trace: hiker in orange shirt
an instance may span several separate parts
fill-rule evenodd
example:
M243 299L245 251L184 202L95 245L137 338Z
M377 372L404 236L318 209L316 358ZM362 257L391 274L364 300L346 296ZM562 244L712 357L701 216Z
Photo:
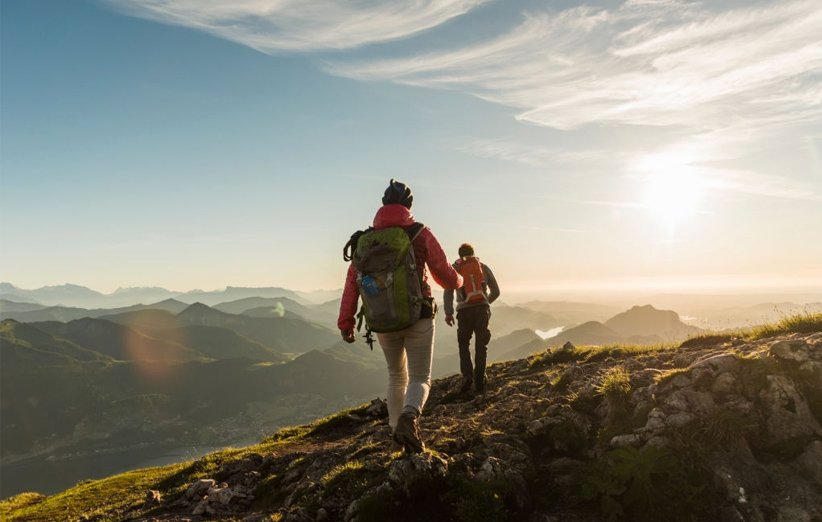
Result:
M475 257L473 245L464 242L459 248L458 253L460 257L453 265L456 271L463 275L464 285L456 291L456 320L458 324L457 331L462 379L460 392L468 392L473 384L475 391L481 394L485 389L485 371L488 345L491 335L488 325L491 314L490 306L500 295L499 287L491 269ZM450 327L454 325L454 290L446 289L444 294L445 320ZM473 365L469 347L472 336L475 336L475 356Z

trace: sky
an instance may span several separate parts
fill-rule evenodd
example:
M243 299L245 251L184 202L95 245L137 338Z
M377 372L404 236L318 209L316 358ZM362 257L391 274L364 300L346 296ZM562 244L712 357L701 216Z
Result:
M160 286L179 291L237 286L280 286L301 290L341 288L346 268L341 250L352 231L369 226L390 177L402 180L413 189L415 218L429 226L452 258L461 242L473 242L478 256L494 270L504 293L642 290L736 292L822 288L822 5L816 0L694 2L671 0L590 1L444 0L330 2L322 0L2 0L0 16L0 279L24 288L75 282L108 293L119 287Z

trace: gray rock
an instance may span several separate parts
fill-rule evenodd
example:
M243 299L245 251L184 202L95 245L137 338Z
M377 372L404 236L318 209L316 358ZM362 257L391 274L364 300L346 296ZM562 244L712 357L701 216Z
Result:
M516 470L511 467L509 463L504 460L494 457L488 457L483 463L476 475L477 480L485 482L503 482L513 486L514 495L514 499L518 509L524 509L528 502L527 493L527 485L523 476Z
M793 382L787 377L780 375L767 375L768 388L760 392L760 397L765 411L766 423L767 443L774 444L801 436L822 435L822 429L811 412L805 400L797 391Z
M448 467L447 462L441 458L429 453L422 453L418 454L413 454L393 461L390 466L388 476L389 480L408 493L411 484L418 480L427 480L445 477Z
M644 427L644 430L650 433L657 433L663 430L666 425L666 418L667 416L664 411L659 408L654 408L649 412L647 421Z
M811 385L822 388L822 363L814 361L807 361L809 362L802 363L799 368L805 378L809 380ZM822 348L820 348L819 352L822 352Z
M666 425L670 428L675 429L680 428L694 421L696 418L694 415L686 412L680 412L669 416L666 420Z
M663 406L668 410L705 414L713 412L716 407L712 393L706 392L696 391L692 389L682 389L672 393L662 401Z
M666 389L679 389L684 388L692 384L692 379L690 373L680 373L665 380L663 388Z
M147 490L146 496L144 504L142 509L145 510L150 509L157 506L162 502L162 498L161 493L157 490Z
M698 361L691 365L691 369L698 368L706 368L718 373L731 371L737 368L739 364L739 360L737 356L733 354L719 354Z
M811 442L802 454L797 458L797 462L804 473L814 481L818 486L822 487L822 441L816 440Z
M528 424L527 431L530 435L535 436L540 435L548 431L548 429L552 426L562 423L564 419L560 417L542 417L544 418L536 419Z
M377 399L372 400L370 404L367 408L365 412L368 416L375 418L384 418L388 416L387 403L379 398L375 398Z
M686 397L682 391L676 391L664 399L663 398L663 403L666 407L675 411L685 411L689 410L688 402Z
M298 483L295 489L285 498L283 505L287 508L292 506L301 498L317 489L317 484L310 480L306 480L306 481Z
M215 487L209 489L207 495L210 504L215 504L228 505L236 495L234 491L224 483L219 486Z
M718 375L711 386L711 392L719 394L729 394L738 391L739 387L736 378L730 372L723 372Z
M668 438L661 436L656 435L652 437L646 442L645 447L662 448L666 448L670 446L671 442Z
M317 510L316 516L315 518L316 522L323 522L327 520L328 520L328 513L326 509L322 507Z
M208 497L204 496L197 504L194 508L191 513L193 515L201 515L206 514L209 509L209 505Z
M505 469L504 462L495 457L488 457L480 467L480 469L476 476L477 479L483 481L492 481L496 479L503 478Z
M811 360L810 353L810 346L803 340L782 340L772 344L769 349L769 354L779 359L793 361L801 363Z
M610 440L609 444L612 448L633 447L638 447L641 442L641 436L634 434L624 434L615 436Z
M713 395L709 392L703 392L691 390L682 390L689 407L688 410L693 413L703 415L712 413L716 408L716 404Z
M185 494L186 498L190 500L197 500L207 493L208 490L216 485L216 481L212 479L199 479L190 485Z

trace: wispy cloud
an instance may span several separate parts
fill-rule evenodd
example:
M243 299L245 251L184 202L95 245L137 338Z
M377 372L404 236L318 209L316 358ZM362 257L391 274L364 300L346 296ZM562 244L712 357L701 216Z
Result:
M791 180L781 176L763 174L751 171L735 170L720 170L712 169L705 177L705 187L712 189L731 191L760 196L766 196L787 199L815 201L822 201L822 195L815 191L813 186L808 183Z
M612 166L615 161L627 162L627 156L600 149L594 149L575 151L570 151L557 147L548 147L536 146L510 140L466 137L446 140L443 145L449 149L484 158L513 162L533 167L543 167L559 164L572 164L577 167L587 165L593 165L608 161Z
M406 58L361 62L340 62L329 65L329 72L355 78L388 81L420 86L461 89L488 100L521 109L518 119L565 130L589 123L714 126L736 119L766 119L774 115L805 121L822 115L818 77L822 70L822 4L814 0L799 0L758 7L738 8L715 12L700 4L672 2L628 2L615 9L574 8L555 13L529 14L521 25L494 40L459 49Z
M534 167L543 167L547 165L559 154L557 150L539 147L528 146L517 142L482 138L449 139L445 145L451 149L467 153L479 157L513 162Z
M182 26L207 32L266 53L331 49L348 49L379 42L401 39L437 26L468 11L487 0L365 0L354 2L341 2L326 0L102 0L115 8L132 15L168 24Z
M358 54L337 54L323 65L328 73L366 81L383 81L430 88L459 90L488 101L514 108L519 121L568 131L592 124L601 126L646 125L680 129L677 133L698 146L687 162L693 165L732 160L792 135L784 129L801 126L819 129L822 111L822 4L817 0L788 0L731 7L717 2L691 2L683 0L629 0L610 8L582 6L559 10L535 7L514 28L502 28L495 36L464 45L450 43L431 53L370 60ZM102 0L130 14L208 32L267 53L298 51L341 50L413 36L471 11L488 0L365 0L354 2L319 0ZM592 150L562 150L483 138L453 143L453 148L474 155L538 167L561 163L578 168L584 163L626 168L625 151L595 143ZM738 169L704 171L714 189L794 199L819 199L819 188L780 177ZM651 148L669 144L649 142Z

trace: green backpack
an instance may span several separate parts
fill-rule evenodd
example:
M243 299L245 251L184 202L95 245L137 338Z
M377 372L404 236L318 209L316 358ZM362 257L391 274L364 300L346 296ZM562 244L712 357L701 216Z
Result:
M416 223L407 229L396 227L381 229L369 229L352 237L351 258L357 272L356 282L363 303L359 316L364 317L368 331L382 333L402 330L414 324L420 319L423 306L431 306L422 293L421 275L418 271L412 243L424 228L422 224Z

